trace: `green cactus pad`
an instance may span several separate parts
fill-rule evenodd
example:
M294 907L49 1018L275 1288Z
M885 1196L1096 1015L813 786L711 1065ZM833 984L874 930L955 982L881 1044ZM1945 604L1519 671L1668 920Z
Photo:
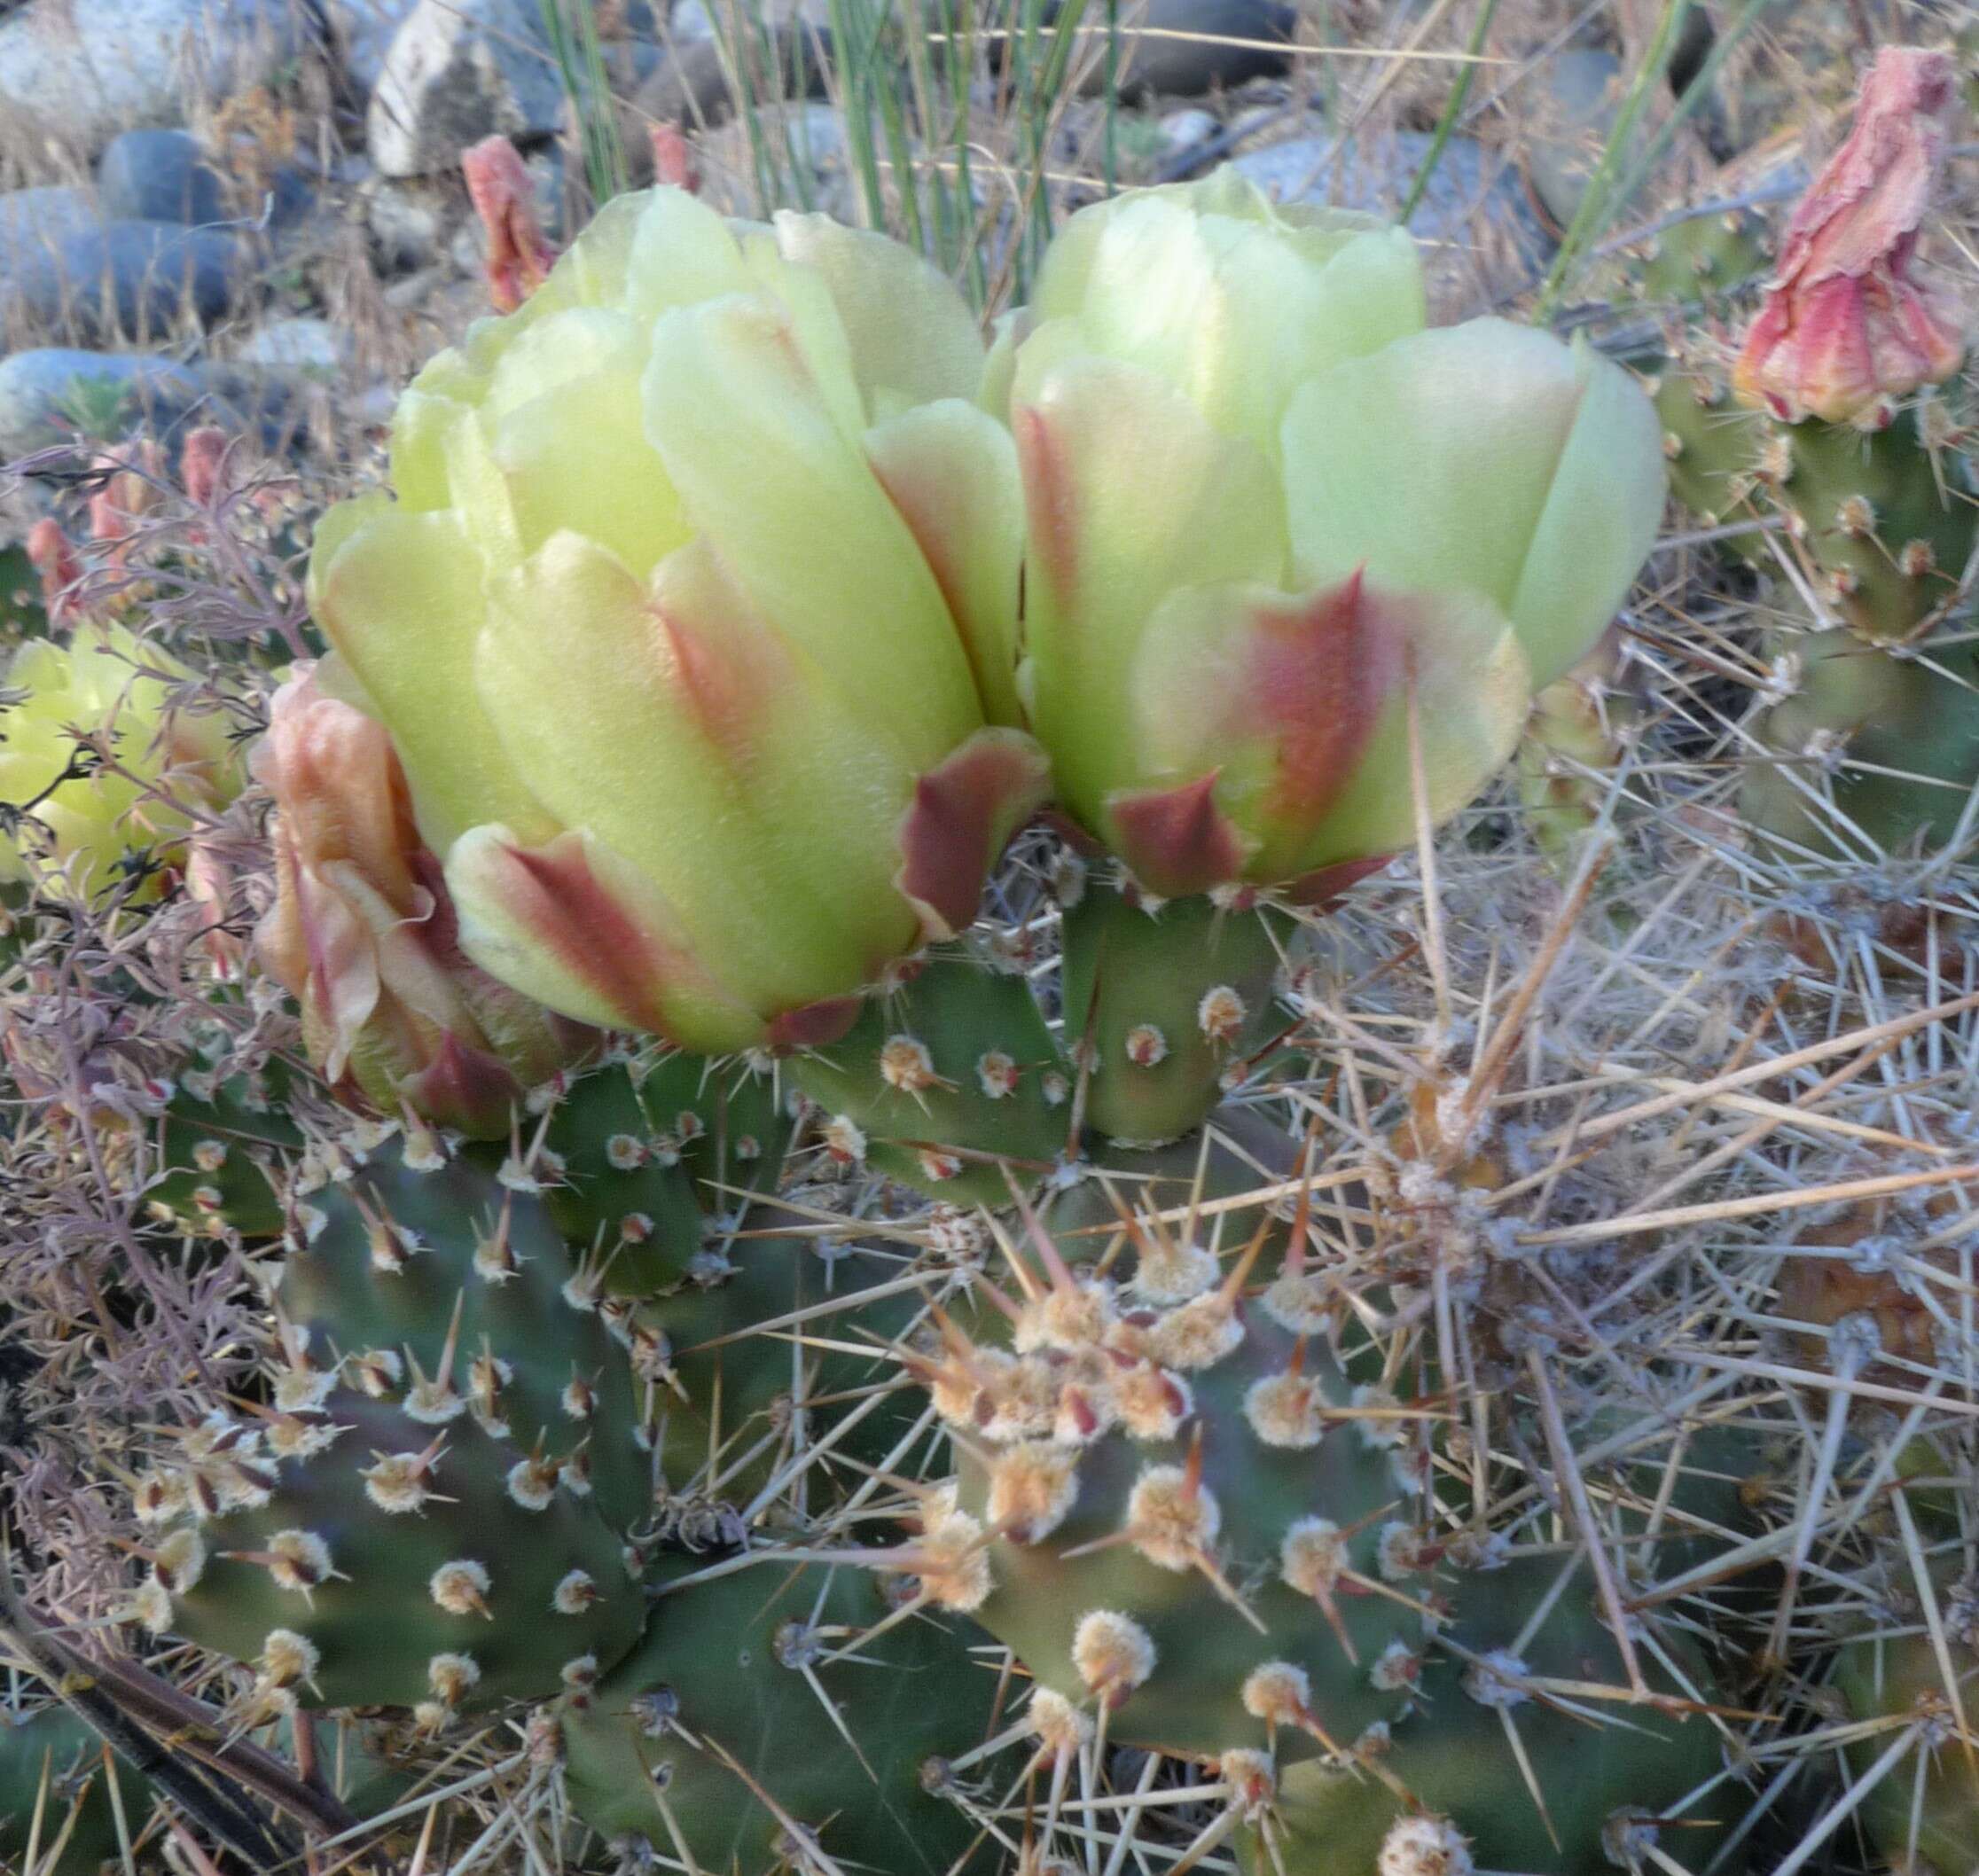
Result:
M1408 1422L1389 1401L1357 1391L1321 1342L1302 1341L1255 1302L1231 1307L1197 1260L1162 1259L1144 1266L1118 1297L1054 1288L1019 1326L1015 1361L977 1351L969 1378L958 1368L937 1399L970 1428L962 1468L964 1508L1003 1534L988 1546L993 1588L976 1618L1014 1651L1040 1683L1073 1700L1107 1700L1110 1737L1122 1743L1204 1755L1267 1744L1268 1721L1251 1708L1250 1677L1269 1663L1289 1663L1309 1678L1314 1731L1280 1736L1282 1758L1322 1751L1322 1733L1344 1745L1404 1710L1436 1585L1434 1547L1406 1528L1408 1492L1396 1468L1409 1455ZM1304 1309L1313 1298L1295 1279L1280 1301Z
M773 1060L742 1058L719 1063L703 1057L675 1054L653 1066L639 1085L640 1098L650 1125L679 1157L704 1210L719 1217L735 1214L747 1194L769 1195L776 1191L794 1130L789 1095Z
M1085 1126L1107 1139L1151 1145L1177 1138L1196 1128L1222 1096L1224 1079L1289 1024L1274 1001L1274 988L1293 926L1289 918L1263 909L1224 907L1201 895L1150 905L1090 873L1063 914L1065 1030L1073 1055L1083 1068Z
M689 1867L752 1876L824 1865L801 1849L807 1834L838 1869L906 1876L980 1876L1000 1866L1000 1852L941 1791L940 1762L983 1740L998 1690L998 1654L973 1655L984 1638L966 1622L914 1618L853 1649L857 1660L823 1661L885 1618L888 1609L873 1579L862 1572L768 1565L663 1595L643 1643L585 1699L567 1703L563 1722L567 1791L576 1813L607 1838L640 1837Z
M1850 1642L1836 1661L1835 1684L1854 1719L1888 1723L1849 1747L1851 1770L1860 1777L1897 1741L1905 1721L1920 1726L1916 1747L1872 1788L1863 1801L1862 1817L1873 1840L1895 1868L1913 1870L1917 1876L1968 1876L1979 1859L1979 1778L1959 1737L1958 1722L1931 1638L1920 1620L1896 1632ZM1979 1709L1979 1605L1971 1584L1957 1585L1945 1577L1936 1591L1966 1720Z
M1933 446L1933 431L1950 431L1944 401L1929 395L1900 410L1889 426L1871 433L1817 420L1772 426L1766 451L1767 479L1777 500L1793 517L1796 532L1814 566L1827 577L1825 598L1842 621L1861 637L1880 643L1911 641L1936 623L1969 614L1972 596L1959 587L1979 537L1979 509L1968 453L1942 439Z
M572 1080L556 1097L543 1122L542 1144L551 1158L529 1160L540 1177L542 1203L558 1231L599 1269L606 1293L644 1298L678 1280L700 1245L700 1211L675 1141L653 1124L629 1064L615 1059Z
M1755 497L1766 427L1762 416L1737 403L1729 391L1725 362L1717 356L1668 360L1655 378L1654 401L1663 428L1665 454L1671 491L1677 500L1706 527L1731 526L1751 520L1751 529L1725 537L1722 550L1756 565L1771 564L1772 553L1759 523L1765 518L1766 504Z
M120 1848L103 1742L88 1725L60 1704L21 1710L0 1705L0 1866L20 1871L41 1810L38 1836L35 1836L36 1876L93 1876L119 1859ZM133 1841L144 1829L150 1813L149 1786L145 1779L111 1755L126 1825Z
M162 1115L159 1137L159 1174L145 1195L154 1215L170 1219L199 1236L263 1239L279 1236L285 1223L281 1195L284 1162L301 1153L304 1137L286 1110L289 1078L278 1063L261 1074L219 1080L198 1068L180 1075Z
M1383 1780L1311 1758L1284 1770L1269 1820L1242 1840L1246 1876L1323 1869L1327 1876L1451 1876L1458 1871L1515 1871L1535 1876L1609 1876L1616 1868L1649 1867L1639 1846L1651 1841L1684 1869L1705 1868L1724 1835L1724 1805L1707 1794L1692 1810L1683 1807L1722 1772L1721 1737L1707 1719L1683 1708L1587 1699L1589 1684L1626 1690L1627 1679L1585 1568L1555 1556L1466 1573L1452 1589L1459 1613L1424 1666L1416 1706L1395 1725L1380 1765L1409 1795ZM1662 1638L1658 1646L1680 1662L1695 1688L1702 1669L1687 1645ZM1652 1694L1688 1698L1654 1661L1645 1663ZM1435 1860L1452 1841L1463 1845L1465 1859ZM1518 1763L1521 1751L1533 1770L1536 1796ZM1574 1692L1547 1689L1546 1681L1579 1684Z
M836 1149L945 1201L997 1207L1010 1202L1005 1165L1027 1185L1047 1173L1065 1155L1069 1143L1071 1075L1022 975L993 969L963 946L935 950L901 988L871 1000L850 1033L836 1045L794 1059L786 1067L800 1090L823 1106L837 1126Z
M1979 668L1967 651L1901 656L1866 644L1848 630L1834 630L1781 641L1797 673L1797 689L1764 713L1760 734L1776 759L1756 761L1745 776L1740 807L1751 825L1807 853L1865 857L1865 840L1886 854L1935 848L1950 838L1963 815L1979 770Z
M1691 215L1662 229L1637 249L1626 270L1631 296L1645 303L1679 307L1710 306L1762 285L1772 264L1772 251L1764 218L1749 210L1737 208L1705 215Z
M540 1198L502 1183L472 1148L450 1157L434 1135L393 1132L372 1144L318 1152L295 1181L296 1221L275 1295L297 1362L321 1372L340 1362L344 1380L387 1399L412 1403L423 1390L459 1403L523 1453L536 1450L588 1473L602 1517L621 1532L639 1525L652 1505L652 1455L642 1446L639 1395L625 1352L600 1310L595 1260L581 1264L566 1247Z
M1053 1182L1035 1197L1036 1213L1069 1262L1095 1262L1138 1233L1153 1239L1188 1237L1229 1258L1262 1231L1265 1238L1256 1272L1263 1278L1275 1273L1291 1229L1295 1200L1276 1190L1296 1175L1298 1144L1263 1114L1234 1104L1214 1109L1203 1126L1183 1138L1149 1150L1089 1137L1090 1161L1078 1179Z
M543 1699L611 1667L637 1639L645 1606L619 1535L604 1520L595 1493L462 1411L440 1425L349 1388L338 1388L262 1427L215 1419L188 1437L184 1465L164 1480L169 1497L148 1541L153 1573L134 1609L145 1621L258 1669L263 1692L307 1705L426 1707L439 1715L504 1699Z
M747 1237L701 1263L693 1280L638 1311L633 1339L651 1382L649 1405L661 1489L667 1503L745 1507L774 1475L803 1476L807 1493L829 1492L829 1481L846 1461L879 1464L911 1427L922 1405L914 1389L894 1387L900 1372L888 1349L922 1306L919 1289L895 1289L875 1301L865 1294L902 1277L908 1260L881 1249L823 1244L814 1237ZM825 1442L834 1458L810 1466L795 1466L800 1443ZM857 1427L842 1438L831 1434L832 1423L864 1408ZM892 1398L865 1407L872 1390L890 1388ZM751 1216L760 1229L778 1215L759 1211Z

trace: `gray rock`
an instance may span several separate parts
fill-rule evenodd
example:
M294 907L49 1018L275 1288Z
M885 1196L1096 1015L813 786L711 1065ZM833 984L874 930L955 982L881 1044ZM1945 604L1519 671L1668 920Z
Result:
M1231 88L1255 77L1287 71L1299 14L1279 0L1123 0L1118 10L1120 31L1119 89L1128 98L1200 96L1213 90ZM1082 89L1090 94L1104 90L1104 61L1096 61ZM1089 8L1082 23L1089 29L1104 20L1102 9Z
M462 149L495 132L520 139L546 136L561 125L565 99L556 69L548 53L540 11L528 0L418 0L393 39L367 113L367 142L371 158L382 176L405 178L457 168Z
M244 381L225 373L150 355L48 348L17 351L0 362L0 461L63 441L81 427L94 436L128 435L144 430L160 434L209 420L242 427L254 421L267 434L270 423L280 428L274 403L250 395Z
M104 217L95 191L67 185L48 185L25 188L0 194L0 277L4 277L11 254L19 248L39 246L53 249L70 238L98 228Z
M348 329L319 317L297 317L270 321L252 333L235 353L236 363L316 376L331 376L348 367L355 352L355 338Z
M314 17L303 0L35 0L0 20L0 116L10 137L55 142L91 158L122 129L183 122L190 100L223 98L268 80L315 38Z
M145 129L123 132L111 141L99 160L97 177L105 217L175 222L189 225L209 224L226 219L225 180L209 162L199 140L181 129Z
M1352 139L1341 150L1333 137L1319 136L1288 139L1234 158L1232 166L1278 199L1325 204L1388 216L1396 215L1435 140L1429 133L1401 132L1367 145ZM1497 236L1510 245L1514 255L1529 264L1545 257L1553 244L1532 210L1515 173L1473 139L1456 135L1446 144L1427 192L1411 220L1411 231L1422 242L1462 254Z
M241 249L225 232L149 221L115 220L74 230L54 241L38 238L0 246L0 332L91 342L111 336L143 339L170 332L189 314L204 325L230 312L241 295L246 272Z
M325 9L340 66L353 93L361 103L371 98L381 76L392 42L417 0L328 0Z
M1621 108L1623 92L1620 60L1608 52L1592 48L1567 48L1545 63L1530 127L1521 141L1520 160L1529 184L1545 215L1562 231L1572 222ZM1643 138L1639 132L1634 143L1639 149Z

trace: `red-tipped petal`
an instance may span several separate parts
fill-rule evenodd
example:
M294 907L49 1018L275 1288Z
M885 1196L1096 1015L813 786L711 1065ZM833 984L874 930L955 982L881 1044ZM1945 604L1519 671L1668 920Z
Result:
M35 520L28 531L25 549L39 579L45 610L51 623L65 622L73 610L72 591L83 577L82 565L58 521L51 516Z
M825 1047L844 1038L857 1020L863 1001L856 996L822 1000L778 1015L769 1023L763 1045L779 1053Z
M1107 809L1116 847L1136 879L1145 888L1170 898L1197 894L1240 879L1251 845L1215 801L1216 774L1169 788L1118 792L1108 798Z
M761 1040L764 1020L738 1003L692 951L669 908L609 853L595 851L584 834L570 830L539 846L525 846L498 825L473 829L455 844L447 862L447 879L459 918L461 942L467 953L489 973L551 1008L583 1021L662 1034L708 1053L751 1045Z
M413 1110L441 1125L481 1140L506 1136L528 1091L498 1057L448 1035L442 1037L430 1062L398 1083L398 1092Z
M649 127L649 137L654 165L654 179L657 184L679 187L690 193L699 193L700 178L693 153L681 126L669 121L656 121Z
M895 884L915 908L930 939L951 938L974 921L985 881L1013 832L1043 803L1049 791L1049 764L1042 750L1031 738L1018 731L987 727L969 738L936 768L919 777L897 837L903 862Z
M1328 910L1361 879L1385 870L1395 856L1383 854L1325 866L1295 880L1283 890L1281 896L1290 903L1318 911Z
M218 493L230 441L227 432L216 426L203 426L188 432L184 441L181 459L181 478L189 501L199 508L211 507Z

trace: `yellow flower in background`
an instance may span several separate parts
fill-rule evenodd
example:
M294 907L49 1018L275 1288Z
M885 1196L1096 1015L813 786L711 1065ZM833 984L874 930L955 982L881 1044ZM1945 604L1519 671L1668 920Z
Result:
M200 815L223 809L239 791L242 777L224 716L211 706L183 700L194 675L168 653L120 625L84 620L66 645L35 639L18 652L6 673L0 712L0 801L9 810L0 832L0 882L27 883L51 894L92 897L114 886L138 862L154 869L131 895L136 903L155 899L164 887L163 869L184 868L188 838Z

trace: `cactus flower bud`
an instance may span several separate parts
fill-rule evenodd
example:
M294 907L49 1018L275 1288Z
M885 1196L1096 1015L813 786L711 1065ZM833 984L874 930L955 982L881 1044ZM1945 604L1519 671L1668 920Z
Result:
M305 666L276 693L268 735L254 754L254 774L274 796L278 898L255 933L262 965L300 1000L308 1051L325 1076L389 1112L403 1104L436 1122L482 1137L505 1135L527 1091L596 1050L597 1035L546 1012L479 970L463 956L438 862L417 835L403 772L385 729L349 704L323 694Z
M541 229L536 212L534 184L520 154L507 137L494 134L462 152L461 163L472 205L483 223L487 246L484 266L491 302L497 313L512 313L543 283L556 258L556 249Z
M167 870L184 866L186 839L201 814L218 810L238 793L240 778L223 715L179 699L193 675L154 644L141 641L121 626L84 619L67 645L33 640L16 654L0 689L0 880L31 881L43 891L87 898L110 887L121 869L148 862L152 870L133 896L137 903L158 898Z
M1881 403L1952 377L1964 358L1966 340L1952 308L1913 273L1920 230L1932 201L1947 142L1946 117L1957 97L1957 69L1945 53L1889 46L1881 51L1863 85L1854 126L1800 203L1783 238L1778 273L1746 338L1733 376L1739 395L1792 423L1811 417L1838 423L1858 418Z
M444 864L466 953L504 981L577 1020L658 1032L707 1052L823 1040L851 1021L851 997L903 953L971 922L986 872L1045 786L1044 755L1019 729L1013 675L1022 512L1010 437L977 403L984 361L977 325L953 289L919 257L882 238L787 214L773 228L729 223L687 192L668 187L611 201L524 305L430 363L401 402L391 442L394 490L334 509L317 530L313 607L340 655L334 688L385 723L402 757L420 832Z
M1418 814L1412 739L1419 739L1426 810L1437 820L1459 809L1513 751L1531 691L1571 666L1605 629L1654 537L1665 485L1658 422L1632 379L1588 351L1494 319L1425 331L1420 269L1406 235L1350 215L1276 207L1225 171L1200 184L1131 192L1076 215L1046 259L1029 319L1001 352L1030 521L1023 695L1067 807L1159 895L1193 893L1236 881L1278 886L1348 868L1411 840Z

